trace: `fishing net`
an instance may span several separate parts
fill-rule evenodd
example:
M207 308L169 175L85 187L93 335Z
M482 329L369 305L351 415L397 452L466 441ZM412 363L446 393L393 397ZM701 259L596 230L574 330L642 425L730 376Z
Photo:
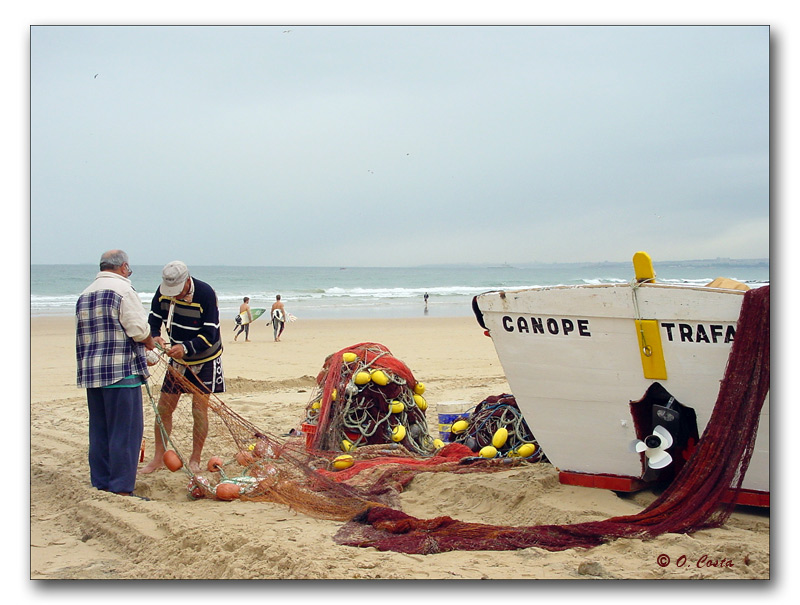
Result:
M385 347L376 343L361 343L342 350L327 358L317 378L317 385L306 411L306 418L303 428L313 436L309 444L313 449L347 451L365 445L397 443L412 454L431 455L439 446L429 434L425 413L428 404L423 396L424 384L417 382L409 368Z
M533 547L554 551L578 547L590 548L616 538L650 538L666 533L687 533L721 526L731 514L752 454L761 410L769 389L770 377L769 285L745 292L734 341L716 403L710 419L693 455L666 490L646 509L635 515L614 517L606 520L568 525L545 525L524 527L500 526L461 522L446 516L423 520L385 506L375 506L363 511L340 529L334 538L339 544L376 548L380 550L425 554L455 550L506 550Z
M500 471L525 462L513 457L482 458L461 443L439 444L428 435L419 384L405 365L380 345L365 342L332 354L326 359L307 407L304 428L310 432L279 437L262 430L227 406L217 395L198 390L176 371L175 378L191 396L207 401L208 419L204 450L210 458L203 469L187 468L187 455L196 436L192 417L176 418L170 433L158 428L168 447L181 462L179 470L187 475L187 490L194 499L210 498L276 502L313 517L347 521L335 536L338 544L420 554L459 550L509 550L536 546L550 550L595 546L618 537L650 538L666 532L686 533L722 525L734 509L734 502L752 454L761 407L769 389L769 286L745 293L735 339L714 411L695 452L669 487L640 514L580 524L521 527L466 523L447 517L420 520L397 510L399 492L420 472L474 473ZM150 420L163 427L158 410L158 386L166 372L175 372L163 355L156 355L148 388L152 410ZM373 373L379 369L385 376L374 380ZM400 438L399 425L407 429Z
M491 458L496 456L505 457L520 457L535 461L545 458L520 410L513 395L509 394L502 394L497 396L491 396L485 399L472 411L455 420L451 426L452 435L450 442L462 443L472 451L478 452L483 456Z
M151 374L147 387L150 403L145 422L155 427L168 452L164 458L171 470L186 474L186 490L192 499L210 498L276 502L313 517L345 521L374 506L398 506L398 495L418 472L474 473L507 470L506 461L482 459L461 444L442 444L428 434L422 386L404 363L378 343L360 343L327 357L307 406L304 431L279 436L266 432L233 410L216 395L194 385L160 353L150 354ZM204 402L196 411L190 401L179 401L170 423L164 420L159 388L167 371L186 392L182 398ZM199 434L205 434L201 468L191 468L190 454ZM207 414L197 414L203 407Z
M171 454L180 461L169 469L186 474L186 490L192 499L215 498L226 500L243 499L283 503L297 511L320 518L346 519L364 508L367 503L389 503L387 499L372 499L366 494L356 493L347 486L328 479L315 471L330 467L334 454L322 451L311 453L306 450L304 435L278 436L263 430L233 410L216 395L194 385L170 365L165 355L157 355L150 369L151 375L147 387L151 408L146 415L166 445L165 464ZM158 405L161 382L168 371L186 392L175 411L171 431L167 435ZM189 467L189 456L197 436L196 412L190 400L200 398L206 401L207 423L199 423L206 435L203 449L204 463L199 470Z

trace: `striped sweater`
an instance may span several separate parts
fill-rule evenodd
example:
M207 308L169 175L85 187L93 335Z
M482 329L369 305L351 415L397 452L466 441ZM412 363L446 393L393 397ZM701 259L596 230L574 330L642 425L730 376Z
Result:
M192 277L194 291L191 302L180 301L174 298L161 295L159 287L153 298L148 319L153 337L160 336L163 324L171 344L183 344L187 351L182 361L189 365L200 364L220 356L222 352L218 304L216 294L210 285ZM166 326L172 303L174 307L171 326Z

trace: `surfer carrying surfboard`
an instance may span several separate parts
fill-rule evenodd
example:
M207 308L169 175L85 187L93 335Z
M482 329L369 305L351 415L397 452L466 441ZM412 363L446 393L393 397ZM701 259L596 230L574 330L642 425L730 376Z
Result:
M253 319L250 308L249 301L249 297L244 297L243 302L240 306L239 315L241 322L238 327L238 331L234 337L234 341L238 340L238 336L243 332L245 333L245 342L250 342L249 335L249 326Z
M275 342L280 342L280 337L284 329L286 320L286 314L284 304L281 300L281 294L276 295L276 299L271 308L271 319L273 327L274 337Z

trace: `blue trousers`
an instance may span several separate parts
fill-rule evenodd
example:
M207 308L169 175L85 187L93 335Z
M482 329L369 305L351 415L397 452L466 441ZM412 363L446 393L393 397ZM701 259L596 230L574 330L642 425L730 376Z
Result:
M133 492L135 483L143 434L143 412L141 387L129 387L125 388L87 388L87 395L89 415L89 451L88 458L90 470L91 484L97 489L115 492Z

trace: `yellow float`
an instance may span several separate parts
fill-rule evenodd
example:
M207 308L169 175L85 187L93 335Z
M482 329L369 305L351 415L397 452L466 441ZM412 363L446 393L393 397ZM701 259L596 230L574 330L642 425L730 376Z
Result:
M392 430L392 441L396 442L400 442L404 439L406 435L406 431L405 427L401 425L396 425Z
M333 460L332 465L336 470L343 470L349 468L354 464L354 457L348 454L344 454L337 457Z
M502 448L505 444L508 438L508 431L506 428L500 427L494 434L492 438L492 444L496 449Z
M528 457L534 454L536 450L536 446L530 443L526 443L518 447L515 454L520 457Z
M469 427L469 423L465 420L458 420L452 424L451 428L451 432L455 434L459 434L465 432Z
M479 456L486 458L493 458L497 456L497 449L493 446L489 445L482 448L479 452Z
M370 375L372 381L380 386L386 386L389 382L389 378L386 373L381 370L373 370Z

